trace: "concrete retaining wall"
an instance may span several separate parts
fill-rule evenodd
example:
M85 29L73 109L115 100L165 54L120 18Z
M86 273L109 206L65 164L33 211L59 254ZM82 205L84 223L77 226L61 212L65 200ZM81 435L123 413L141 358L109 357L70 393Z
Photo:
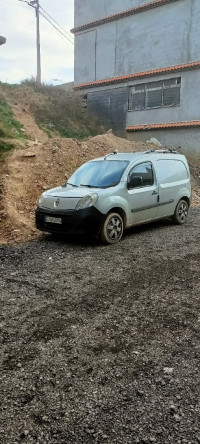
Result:
M157 130L132 132L127 134L128 140L143 141L150 141L151 138L155 138L163 145L161 146L167 147L180 148L180 152L187 155L192 158L200 160L200 128L193 128L189 129L185 128L183 129Z

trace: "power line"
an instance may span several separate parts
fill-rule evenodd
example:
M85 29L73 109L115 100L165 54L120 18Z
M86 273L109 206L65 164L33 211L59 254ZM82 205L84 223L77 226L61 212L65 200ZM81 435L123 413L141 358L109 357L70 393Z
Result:
M74 43L73 40L72 36L60 25L57 23L55 19L52 19L54 18L49 15L51 14L47 14L49 13L40 5L40 9L42 9L45 14L58 26L59 26L60 29L65 33L66 33L67 36L70 40L71 38L71 43Z
M34 8L36 12L36 28L37 36L36 34L37 52L37 80L40 84L41 82L41 75L40 54L40 39L39 20L39 16L41 15L59 32L62 37L61 36L62 40L64 36L65 42L68 46L68 41L73 46L73 42L69 39L69 36L67 36L67 31L66 31L59 25L57 23L40 5L38 0L17 0L23 3L25 3ZM62 31L57 27L59 26L63 31Z
M35 6L32 5L31 2L30 2L26 0L17 0L24 3L28 3L27 4L35 9Z
M73 45L73 44L66 35L53 24L40 10L40 14L54 27L66 40L68 40L71 45Z
M40 14L56 29L73 45L74 44L73 40L71 36L62 26L57 23L53 17L52 18L45 9L40 5L39 8L40 8ZM26 0L17 0L19 1L27 4L35 9L33 2ZM63 32L60 31L51 21L52 20ZM41 9L47 16L47 18L41 11ZM66 35L66 36L62 33L64 32ZM48 18L49 16L49 20Z
M40 5L40 9L44 10L43 11L46 15L44 15L40 10L40 12L47 20L53 26L63 35L64 35L65 38L72 44L74 44L73 40L66 30L53 19L47 12L48 11L45 11ZM56 26L51 22L53 21L57 26ZM56 27L59 26L59 28ZM61 29L62 31L59 30ZM47 15L47 17L45 16Z
M56 30L72 45L74 45L74 43L71 37L67 32L64 28L61 27L44 9L40 4L39 11L39 12ZM17 0L19 1L27 4L35 9L35 7L32 1L24 0ZM64 32L61 31L57 26L59 26ZM42 8L42 10L45 14L44 15L41 11ZM64 33L65 33L67 34L65 35ZM51 22L53 21L54 23ZM70 39L71 38L71 41Z

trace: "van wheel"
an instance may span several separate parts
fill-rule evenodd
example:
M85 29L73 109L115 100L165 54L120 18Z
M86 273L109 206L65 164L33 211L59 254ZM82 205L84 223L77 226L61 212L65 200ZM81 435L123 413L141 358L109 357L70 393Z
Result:
M184 224L187 220L189 207L187 202L183 199L181 199L178 203L176 208L172 220L177 224Z
M113 244L119 242L123 234L124 226L123 220L121 216L117 213L109 213L105 219L102 226L100 236L102 242L109 244Z

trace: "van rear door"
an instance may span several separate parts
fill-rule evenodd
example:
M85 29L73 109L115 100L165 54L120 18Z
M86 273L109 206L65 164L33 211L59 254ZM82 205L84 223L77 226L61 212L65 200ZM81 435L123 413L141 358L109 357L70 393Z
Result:
M156 170L159 187L158 210L157 217L160 218L169 216L173 215L177 204L179 199L184 195L185 186L189 184L190 180L188 171L185 164L182 160L174 159L166 159L162 159L156 160ZM181 192L182 188L184 190Z

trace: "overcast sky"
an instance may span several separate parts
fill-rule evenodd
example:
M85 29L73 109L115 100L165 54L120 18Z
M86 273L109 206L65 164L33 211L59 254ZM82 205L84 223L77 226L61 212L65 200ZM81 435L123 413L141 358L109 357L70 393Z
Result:
M19 83L24 79L35 77L37 72L36 61L36 20L34 8L19 0L0 0L0 35L4 36L7 40L6 44L0 46L0 81L11 83ZM46 12L62 27L61 32L67 31L66 38L61 35L44 17L40 15L40 34L41 56L41 70L42 82L53 84L65 83L73 80L74 55L73 46L69 41L73 41L73 36L70 31L74 24L74 0L40 0L41 10L46 16Z

